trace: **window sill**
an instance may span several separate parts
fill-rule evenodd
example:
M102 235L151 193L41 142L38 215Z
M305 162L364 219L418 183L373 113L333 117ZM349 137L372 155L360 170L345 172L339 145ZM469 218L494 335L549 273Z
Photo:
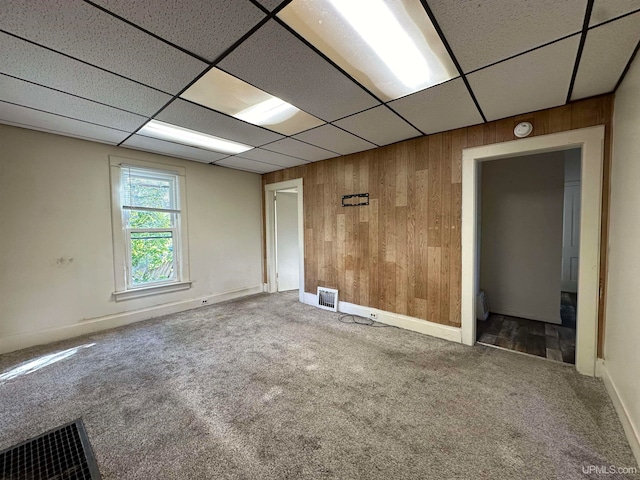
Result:
M157 285L122 291L112 292L116 302L159 294L185 290L191 288L192 281L186 281L184 282L178 282L169 284Z

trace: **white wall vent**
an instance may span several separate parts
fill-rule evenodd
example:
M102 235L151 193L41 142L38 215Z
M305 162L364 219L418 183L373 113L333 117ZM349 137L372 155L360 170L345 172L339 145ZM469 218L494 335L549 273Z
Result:
M337 312L338 306L338 290L324 287L318 287L317 291L318 307L324 309L332 311Z

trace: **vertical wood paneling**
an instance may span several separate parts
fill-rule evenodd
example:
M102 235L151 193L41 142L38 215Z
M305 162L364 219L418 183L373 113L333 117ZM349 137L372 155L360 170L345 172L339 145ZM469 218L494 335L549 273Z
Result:
M370 301L369 305L376 308L380 308L380 298L379 294L381 286L379 274L380 272L380 257L377 253L379 250L379 208L378 204L379 200L376 198L372 198L368 207L370 212L369 217L369 259L364 259L364 263L368 265L369 283L369 297Z
M442 166L443 162L442 151L442 134L438 134L428 137L429 146L428 179L428 190L429 194L427 208L428 234L428 246L441 246L441 234L440 229L441 225L442 203L441 199L442 187Z
M461 183L462 179L462 150L467 147L467 129L460 129L452 132L451 149L451 184Z
M450 277L449 292L449 325L460 327L461 323L460 321L461 315L461 283L456 280L461 278L461 220L462 198L462 183L453 183L452 188L451 208L452 214L452 219L450 251L450 266L449 273Z
M406 259L407 305L406 310L406 314L413 317L417 316L414 293L416 284L415 251L413 246L415 242L416 190L416 181L415 177L416 165L415 148L409 148L407 154L407 163L406 167L407 175L407 201L406 224L406 239L405 243Z
M428 263L427 286L427 319L440 318L441 284L440 285L441 247L428 247L427 259Z
M414 297L426 301L428 288L427 283L428 263L427 259L428 233L428 205L429 201L428 188L428 170L418 170L415 175L416 181L416 192L417 196L416 203L416 242L414 245L414 257L416 262L414 267L416 271L416 285L414 289Z
M574 109L572 105L567 105L553 109L553 115L550 115L549 122L550 133L553 133L570 130L572 129L572 123L571 116Z
M438 323L460 326L461 243L461 163L463 148L516 140L512 130L520 121L531 121L534 126L533 136L604 124L606 131L603 213L608 211L608 178L610 162L609 145L613 96L602 96L555 108L405 141L389 146L263 175L263 184L303 177L304 182L305 272L305 290L314 294L318 284L339 289L341 300L404 314ZM370 205L362 207L341 207L342 194L369 193ZM606 271L606 229L608 225L606 214L603 218L602 272ZM604 317L600 317L599 343L601 347Z
M496 143L499 143L516 139L515 135L513 134L513 130L517 122L515 122L513 118L509 118L505 119L499 120L496 123Z

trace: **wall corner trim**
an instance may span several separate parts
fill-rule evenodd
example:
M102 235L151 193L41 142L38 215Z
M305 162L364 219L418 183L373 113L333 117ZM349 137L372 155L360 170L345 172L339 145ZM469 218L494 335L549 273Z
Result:
M382 323L404 329L458 343L462 343L461 330L460 328L439 324L425 320L391 312L384 311L370 307L362 306L346 302L339 301L338 312L361 316L368 319L370 312L376 312L378 317L376 321ZM317 294L304 292L304 303L313 306L317 306Z
M640 433L638 425L634 425L629 415L626 407L613 380L610 376L607 370L605 360L599 359L597 364L596 373L598 377L602 378L606 389L612 401L613 405L622 425L632 451L638 464L640 465Z

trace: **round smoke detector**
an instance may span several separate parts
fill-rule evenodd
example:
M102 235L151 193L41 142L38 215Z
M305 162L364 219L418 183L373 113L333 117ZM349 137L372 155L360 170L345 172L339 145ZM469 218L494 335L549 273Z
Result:
M531 123L527 122L520 122L514 129L514 133L516 137L521 138L528 137L526 136L530 135L533 130L533 126Z

